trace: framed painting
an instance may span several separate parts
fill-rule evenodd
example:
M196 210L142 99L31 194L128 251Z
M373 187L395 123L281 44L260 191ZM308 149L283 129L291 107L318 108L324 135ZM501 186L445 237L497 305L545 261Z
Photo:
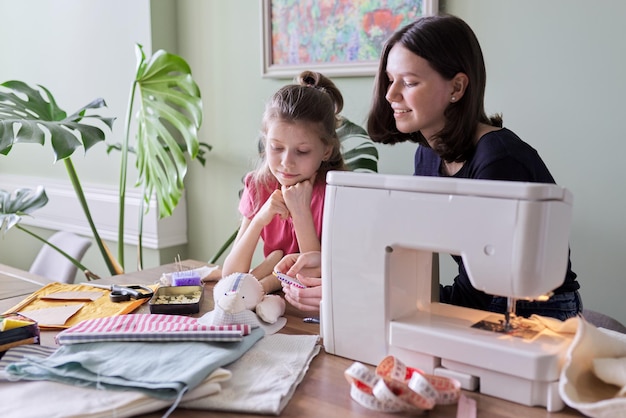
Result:
M371 76L375 74L378 64L379 56L385 41L394 31L421 16L436 14L438 9L438 0L262 0L263 56L263 76L267 78L292 78L304 70L312 70L336 77Z

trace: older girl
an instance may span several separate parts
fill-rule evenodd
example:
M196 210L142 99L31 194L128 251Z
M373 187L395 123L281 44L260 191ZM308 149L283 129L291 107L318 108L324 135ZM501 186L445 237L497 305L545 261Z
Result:
M374 97L368 120L368 132L373 141L391 144L406 141L416 142L420 144L415 154L414 175L550 183L556 182L535 149L523 141L513 131L502 127L502 118L498 115L487 117L484 108L484 95L486 83L486 71L479 42L470 27L458 17L446 15L421 18L396 32L385 44L376 80ZM518 301L516 311L522 317L537 314L565 320L581 312L582 306L575 274L569 262L563 283L547 302ZM440 287L441 302L504 313L507 299L486 294L472 286L460 257L454 256L459 268L454 284Z

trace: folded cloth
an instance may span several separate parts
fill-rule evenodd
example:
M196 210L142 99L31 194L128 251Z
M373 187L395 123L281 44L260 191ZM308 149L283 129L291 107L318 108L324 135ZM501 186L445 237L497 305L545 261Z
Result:
M573 317L563 321L555 318L537 315L531 315L529 319L541 324L547 328L557 333L574 334L577 332L578 326L578 317Z
M130 314L83 321L76 325L59 333L55 338L58 344L71 344L104 341L235 341L241 341L244 336L250 333L251 327L247 325L234 325L212 326L200 324L196 318L177 315L155 314Z
M240 342L219 343L191 342L106 342L75 344L61 346L49 357L42 359L27 356L22 361L9 364L5 370L12 380L49 380L79 386L124 390L136 390L157 398L166 400L179 399L186 391L191 390L215 370L236 360L264 336L260 328L253 331Z
M198 319L198 323L209 326L220 326L216 324L238 324L251 326L253 328L259 327L263 329L266 335L271 335L276 333L286 325L287 320L284 316L279 318L275 322L271 324L261 320L256 313L250 310L246 310L235 313L228 313L220 309L215 309L208 312Z
M238 360L227 367L232 373L232 378L223 384L220 392L215 395L181 403L179 407L184 408L245 413L279 415L292 397L295 390L304 377L312 359L320 352L319 336L307 335L294 335L276 334L266 336Z
M626 356L618 358L593 358L593 369L596 376L605 382L616 386L620 388L620 390L616 396L623 396L626 391Z
M620 397L621 393L619 383L610 381L606 369L594 369L594 360L597 364L599 359L621 359L626 358L626 334L596 327L583 319L579 319L578 329L575 336L566 353L565 363L560 376L559 387L560 396L567 405L578 410L589 417L609 417L626 416L626 397ZM612 379L618 379L614 375Z
M168 407L173 402L156 399L140 392L132 391L106 390L87 387L71 386L66 384L49 381L29 381L9 382L3 370L10 363L22 360L25 355L44 358L53 353L57 348L35 345L26 345L9 350L0 362L0 399L0 416L5 417L36 418L42 417L59 418L129 417L160 410ZM221 390L221 383L231 378L231 372L219 367L195 388L183 396L182 400L192 400L215 394ZM71 398L71 402L66 401Z

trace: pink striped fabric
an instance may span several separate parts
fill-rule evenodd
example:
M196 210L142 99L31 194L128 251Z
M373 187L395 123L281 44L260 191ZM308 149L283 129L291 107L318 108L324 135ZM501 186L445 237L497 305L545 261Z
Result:
M56 339L57 344L70 344L109 341L218 341L241 341L243 336L248 335L252 328L248 325L205 325L199 324L196 318L177 315L157 314L127 314L86 320L57 334Z

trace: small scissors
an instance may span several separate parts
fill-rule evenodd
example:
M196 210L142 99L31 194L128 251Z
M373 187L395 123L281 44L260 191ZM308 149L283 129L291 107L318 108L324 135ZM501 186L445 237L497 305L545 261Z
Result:
M128 301L132 298L137 299L151 298L155 291L145 286L135 285L102 285L100 284L84 283L90 286L110 290L110 300L113 302L121 302Z

